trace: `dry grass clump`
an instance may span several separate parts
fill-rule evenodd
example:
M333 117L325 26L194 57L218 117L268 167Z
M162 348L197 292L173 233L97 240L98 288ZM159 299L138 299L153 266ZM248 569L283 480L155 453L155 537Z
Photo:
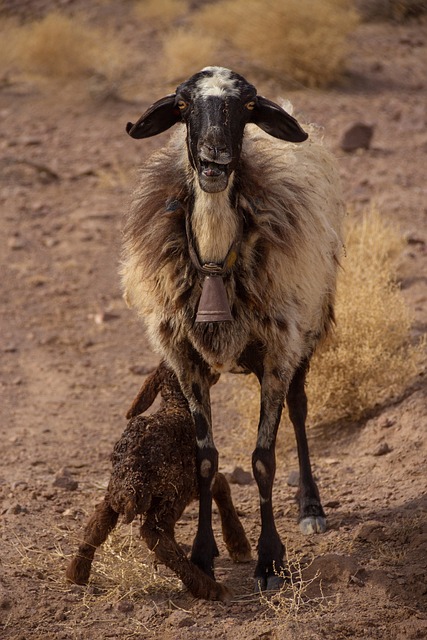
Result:
M150 552L140 538L137 523L131 526L113 531L102 546L98 549L94 560L88 588L82 588L83 603L88 607L93 603L102 601L117 602L125 598L137 600L152 593L179 591L183 588L181 582L172 572L167 573L163 566L161 572L157 574L154 554ZM47 588L57 591L68 591L73 588L65 579L65 564L70 558L64 553L61 542L56 542L54 548L47 550L32 542L27 543L17 537L12 544L20 559L21 566L31 573L44 580ZM64 532L58 530L57 534L63 539ZM72 541L74 547L77 541Z
M307 390L309 406L309 423L317 423L333 421L348 417L356 420L377 404L403 392L415 377L419 370L423 345L412 345L410 341L411 316L395 279L396 261L404 246L404 242L396 230L384 222L378 212L372 211L364 216L363 220L349 223L346 239L346 257L342 259L343 268L339 274L336 307L336 328L314 356L308 378ZM255 422L259 411L259 387L254 377L250 375L247 379L240 403L242 419Z
M220 52L217 38L213 35L191 27L180 27L163 38L163 53L161 67L161 71L167 80L178 84L197 71L212 64L212 60L223 66L227 66L225 61L226 59Z
M169 23L178 18L186 14L188 10L188 2L185 0L138 0L135 4L134 9L134 13L137 18L143 20L154 20L163 26L165 24Z
M205 40L213 40L216 44L208 64L225 64L213 55L216 48L224 60L233 56L242 60L241 66L249 70L256 69L280 79L313 87L326 86L338 79L342 71L346 54L346 37L357 25L357 14L352 8L351 0L272 0L266 8L264 0L222 0L204 6L190 17L190 24L182 32L177 43L173 44L175 34L165 34L163 43L165 47L163 64L167 69L171 64L176 68L179 64L194 71L201 68L205 61ZM186 73L180 71L177 75L184 77ZM186 36L189 45L184 44Z
M333 603L331 598L326 597L322 591L321 576L319 571L309 577L304 575L313 562L313 558L307 559L301 552L289 551L287 542L285 548L284 568L276 574L283 579L283 584L279 590L273 594L267 592L260 594L260 603L265 605L269 616L273 615L282 622L294 618L300 619L305 614L311 615L316 611L329 609Z
M174 590L179 591L182 587L180 580L171 573L168 577L163 566L161 572L157 573L155 565L155 556L146 547L139 535L135 536L133 527L127 528L125 533L118 531L113 531L102 546L97 551L93 564L89 586L95 586L104 593L104 599L111 601L116 601L124 598L129 599L137 599L154 591L168 590L168 593Z
M119 44L104 31L89 26L82 18L68 17L57 12L52 12L40 20L24 24L18 24L9 20L3 21L1 25L0 49L3 71L11 67L22 72L59 80L63 82L84 76L89 77L96 74L112 79L116 73L122 59Z
M347 256L343 261L344 268L338 280L336 312L337 324L335 332L314 357L308 380L308 393L312 419L317 422L345 416L357 419L366 410L394 395L401 393L416 375L420 365L420 347L411 345L410 340L411 316L395 280L396 260L405 244L395 229L385 224L378 213L374 211L364 217L361 222L354 222L349 225L346 242Z
M89 637L94 624L106 629L106 638L112 622L110 616L105 616L105 611L113 608L126 611L131 603L143 602L145 611L152 609L154 616L158 610L158 595L167 602L171 594L181 592L182 584L175 575L165 576L164 567L158 575L152 562L153 556L139 538L137 523L129 528L114 531L103 546L97 552L89 584L86 588L69 584L65 578L65 567L69 557L64 552L64 545L69 546L71 536L66 525L54 531L54 546L52 546L52 534L50 530L48 546L42 544L29 531L25 539L16 535L10 541L10 554L4 561L4 567L22 575L31 591L42 594L27 626L28 637L49 638L60 628L62 637ZM115 619L117 637L145 637L152 629L147 627L143 615L141 621L137 615L123 617L123 623ZM17 616L13 606L4 620L4 628L8 632L23 622ZM44 524L36 520L35 524L38 535L43 529ZM45 592L52 592L52 606L46 606L49 596ZM66 615L60 616L65 607ZM53 617L52 611L59 614ZM72 547L77 543L73 539Z
M364 20L368 21L373 20L389 20L401 22L409 18L419 16L427 13L427 0L356 0L356 7Z

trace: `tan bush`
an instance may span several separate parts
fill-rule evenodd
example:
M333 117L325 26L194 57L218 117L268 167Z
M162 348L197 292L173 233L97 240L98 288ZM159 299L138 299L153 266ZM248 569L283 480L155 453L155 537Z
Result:
M358 419L369 409L393 396L402 393L419 372L423 345L412 345L410 341L411 315L395 280L396 262L404 243L397 231L385 223L376 211L365 215L361 222L349 222L346 243L346 257L342 259L343 268L339 274L336 307L336 328L314 356L309 373L307 388L310 424L333 421L347 417ZM246 423L250 414L252 422L256 422L259 409L259 387L252 375L247 379L245 391L240 402L242 417Z
M173 31L163 38L163 57L159 69L160 73L169 81L178 84L186 79L194 73L206 66L212 65L212 59L226 67L227 63L225 56L219 56L218 42L216 38L209 34L190 27L182 27Z
M236 48L250 66L254 66L281 79L290 80L311 87L325 86L336 80L342 72L346 53L346 37L357 25L357 14L352 8L351 0L272 0L267 4L262 0L224 0L217 3L207 5L191 19L195 27L215 36L219 41L228 42L229 46Z
M422 15L427 13L427 0L355 0L356 9L360 12L363 20L369 21L382 20L403 21L406 19Z
M21 71L46 77L67 80L97 73L109 78L113 77L122 58L119 45L105 33L90 26L81 19L68 17L55 12L49 14L41 20L21 25L7 21L2 24L0 51L3 69L12 66Z
M343 261L343 270L339 277L336 310L337 325L334 333L314 358L308 380L308 392L312 418L316 421L329 420L343 416L359 417L366 410L394 395L401 393L415 376L420 365L420 349L410 344L411 315L395 280L396 259L403 247L403 242L396 230L384 223L377 212L372 212L360 222L350 224L347 236L347 256Z
M134 9L134 13L137 18L143 20L154 20L161 24L169 23L181 16L186 14L188 10L188 3L184 0L138 0L135 4Z

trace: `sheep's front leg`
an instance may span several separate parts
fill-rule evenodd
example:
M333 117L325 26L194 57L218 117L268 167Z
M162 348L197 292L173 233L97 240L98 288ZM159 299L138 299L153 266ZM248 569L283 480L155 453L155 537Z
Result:
M210 577L214 578L214 557L219 555L212 528L212 484L218 468L218 453L213 442L210 417L205 410L199 407L192 412L196 428L196 438L197 442L196 463L199 491L199 515L197 532L192 546L191 560L195 564Z
M213 441L211 418L210 395L210 386L216 379L211 375L209 368L199 355L191 346L187 344L180 351L179 358L171 359L171 363L179 380L183 392L187 399L191 413L195 423L197 447L196 452L196 464L199 492L199 515L197 532L192 546L191 561L210 577L214 579L214 557L218 556L219 552L214 538L212 526L212 486L218 467L218 454Z
M261 382L261 409L256 448L252 456L253 473L259 488L261 519L261 532L258 542L258 561L254 574L256 591L278 588L282 581L278 574L283 567L284 546L276 529L273 512L272 499L272 491L276 468L275 453L275 446L277 431L280 421L287 385L280 373L264 371Z

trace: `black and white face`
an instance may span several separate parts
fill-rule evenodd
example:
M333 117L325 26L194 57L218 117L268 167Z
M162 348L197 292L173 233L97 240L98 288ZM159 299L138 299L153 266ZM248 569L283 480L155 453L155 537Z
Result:
M240 75L228 69L220 67L206 67L181 84L174 93L164 97L153 104L140 118L135 124L129 122L125 130L134 138L144 138L159 134L179 122L185 123L187 130L187 145L190 164L197 175L198 183L203 191L211 193L224 191L228 187L230 179L239 161L245 127L250 121L274 137L293 142L302 142L308 137L295 119L275 103L257 94L256 89Z
M226 189L230 178L239 160L240 156L245 125L251 120L256 98L256 89L241 76L227 69L218 67L207 67L177 88L176 97L176 104L187 127L187 143L190 162L197 175L200 188L207 192L219 192Z

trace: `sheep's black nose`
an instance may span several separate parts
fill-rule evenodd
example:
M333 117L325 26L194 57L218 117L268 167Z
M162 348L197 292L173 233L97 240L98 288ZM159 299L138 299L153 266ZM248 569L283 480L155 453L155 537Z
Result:
M201 145L200 152L200 158L205 161L212 162L217 162L221 164L228 164L231 160L231 154L226 146L222 146L205 143Z

